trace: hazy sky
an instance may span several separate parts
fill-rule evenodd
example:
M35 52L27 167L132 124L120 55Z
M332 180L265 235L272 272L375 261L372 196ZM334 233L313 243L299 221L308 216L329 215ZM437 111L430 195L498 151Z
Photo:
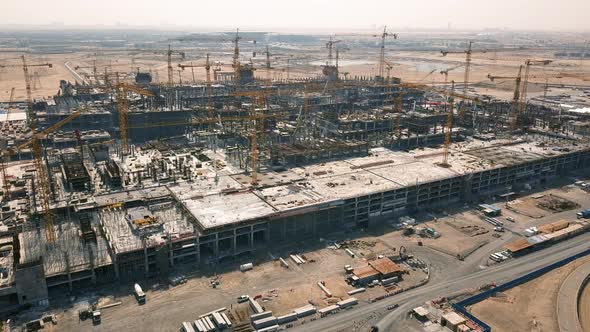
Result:
M517 29L590 31L590 0L397 0L228 0L54 0L33 0L23 1L5 0L0 11L0 24L41 24L62 23L68 25L111 25L119 23L135 26L177 25L216 28L231 28L235 27L269 29L284 28L331 29L369 29L387 24L393 28L445 28L449 22L454 29L502 28Z

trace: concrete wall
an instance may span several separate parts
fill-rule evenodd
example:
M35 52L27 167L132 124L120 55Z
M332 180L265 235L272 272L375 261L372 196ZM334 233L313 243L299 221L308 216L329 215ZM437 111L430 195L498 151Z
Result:
M37 262L37 263L18 266L15 274L16 286L19 304L35 304L48 299L48 291L42 261Z

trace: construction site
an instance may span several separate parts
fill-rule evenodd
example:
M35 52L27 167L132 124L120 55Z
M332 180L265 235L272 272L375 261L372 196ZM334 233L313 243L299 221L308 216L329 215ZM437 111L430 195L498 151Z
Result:
M487 42L466 40L427 45L426 63L433 62L434 54L444 59L444 68L396 76L396 65L405 66L416 58L388 52L390 45L414 45L385 28L372 36L316 37L294 54L288 54L276 44L259 45L269 38L260 33L191 34L177 37L174 42L137 45L116 41L103 45L102 54L85 53L72 44L70 57L60 59L53 53L41 54L32 40L25 55L4 44L8 56L0 56L0 81L10 82L9 97L0 103L1 192L0 231L0 314L10 317L26 306L51 310L62 307L64 294L81 297L101 289L118 289L110 296L124 298L122 307L135 325L150 318L131 315L128 300L132 284L153 285L147 296L159 296L158 286L182 272L199 296L214 297L210 304L226 307L251 286L250 302L227 308L228 315L213 311L203 316L179 311L172 321L159 320L155 329L177 331L183 321L200 331L213 319L218 329L270 331L317 312L318 319L356 305L357 301L372 303L440 280L453 265L468 275L468 259L486 260L490 250L503 246L515 258L555 240L585 233L589 225L572 221L563 226L546 226L529 238L519 235L539 219L575 212L590 203L580 187L574 194L545 192L587 178L590 165L590 85L584 83L590 75L586 60L550 53L551 47L505 61L501 71L488 72L485 82L473 80L473 70L481 74L484 63L497 66L498 52L525 53L527 47L505 46L492 52ZM505 234L503 226L487 219L500 210L493 204L502 205L510 216L528 221ZM80 329L70 316L34 319L35 324L51 328L48 319L64 330ZM105 310L102 330L122 330L124 318L108 318ZM238 267L254 262L259 277L242 277ZM44 92L43 77L54 79L52 92ZM195 307L202 314L214 309L204 302ZM262 293L265 308L258 310L255 294ZM368 331L375 316L355 328ZM287 273L284 284L267 276ZM361 58L374 65L368 70L355 62ZM181 301L188 301L188 295L169 291ZM211 285L227 291L212 296ZM467 332L486 330L463 324ZM489 94L510 89L510 96ZM13 320L27 325L29 316ZM415 315L430 316L423 307ZM130 63L123 65L122 54L130 57ZM563 62L580 64L571 70ZM52 69L61 71L56 81ZM378 46L369 48L364 39Z

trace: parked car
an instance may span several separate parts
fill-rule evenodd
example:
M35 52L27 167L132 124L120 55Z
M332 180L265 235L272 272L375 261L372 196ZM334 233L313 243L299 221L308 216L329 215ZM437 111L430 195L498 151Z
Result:
M248 295L242 295L238 297L237 296L237 301L238 303L242 303L248 301L249 297Z

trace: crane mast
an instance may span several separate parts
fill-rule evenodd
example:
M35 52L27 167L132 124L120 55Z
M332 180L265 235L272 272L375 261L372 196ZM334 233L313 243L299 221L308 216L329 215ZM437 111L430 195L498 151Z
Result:
M381 39L380 48L378 73L379 77L383 78L385 67L386 66L385 61L385 40L387 36L393 36L395 40L396 39L398 38L397 34L393 33L388 33L386 30L387 27L385 26L381 35L372 35L375 37L380 37Z
M26 87L27 109L30 127L33 135L31 144L37 176L37 188L36 192L39 194L42 208L44 229L48 243L53 243L56 239L54 228L54 217L50 209L50 188L48 175L43 162L43 153L39 139L36 135L37 131L37 120L33 108L32 92L28 66L24 54L21 58ZM52 64L45 64L36 66L47 66L51 68Z
M444 144L443 154L443 158L441 166L448 167L451 165L448 162L449 149L451 142L452 135L453 117L454 99L452 95L448 96L449 100L449 108L447 114L447 119ZM451 81L451 94L454 90L454 81Z
M127 95L130 91L144 96L148 96L153 97L154 95L151 91L143 89L127 84L123 83L119 83L116 87L118 112L120 132L121 138L122 154L126 156L129 152L128 138L127 131L127 115L129 108L129 103L127 97Z

